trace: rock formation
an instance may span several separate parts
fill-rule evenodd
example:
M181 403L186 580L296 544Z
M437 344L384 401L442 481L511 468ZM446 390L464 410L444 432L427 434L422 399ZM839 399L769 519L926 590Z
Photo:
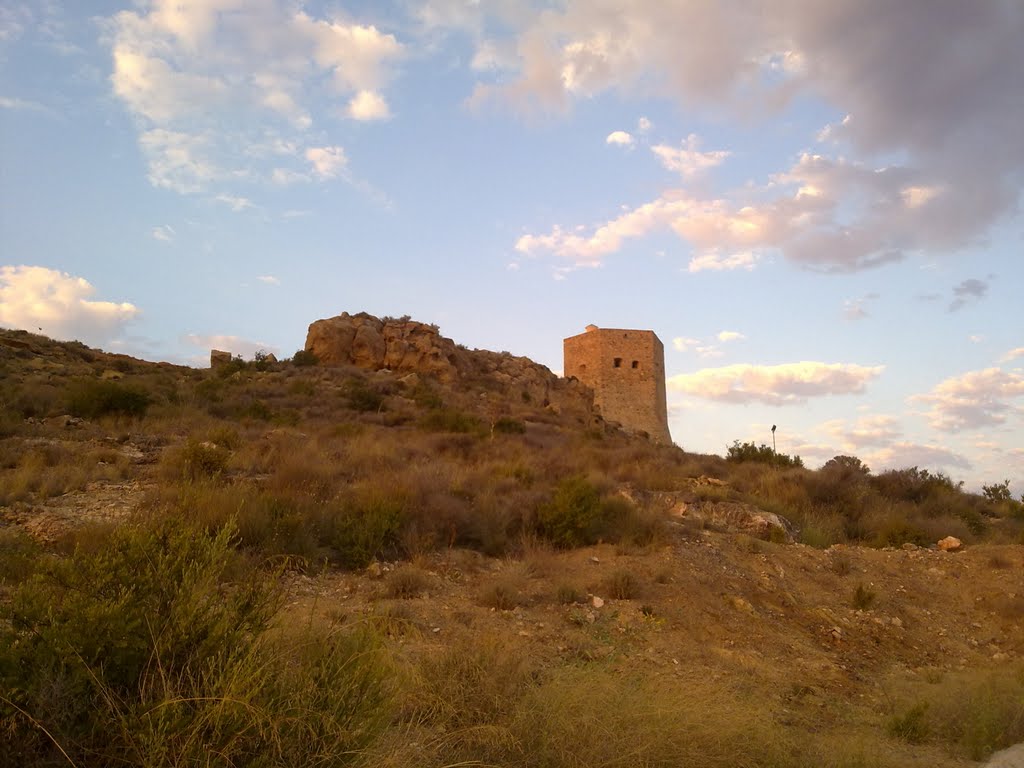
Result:
M231 363L233 358L231 352L213 349L212 348L210 355L210 367L215 369Z
M378 318L365 313L354 314L343 313L336 317L314 321L309 327L304 351L313 353L322 365L349 365L372 371L384 369L401 374L414 374L433 378L444 383L486 381L486 390L499 392L512 399L560 410L571 409L590 419L593 414L593 392L578 381L562 379L547 368L524 357L482 350L467 350L440 334L436 326L407 319Z

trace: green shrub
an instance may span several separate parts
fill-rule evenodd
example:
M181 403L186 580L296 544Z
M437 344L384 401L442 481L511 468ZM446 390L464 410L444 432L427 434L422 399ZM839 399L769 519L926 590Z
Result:
M0 528L0 584L7 582L18 582L27 578L35 569L41 555L40 547L30 535L20 528L11 527L9 528Z
M182 477L191 480L218 477L225 471L230 452L227 448L210 441L201 441L190 437L180 451L177 462L180 466Z
M431 410L420 419L420 426L429 431L435 431L468 434L482 434L486 431L483 422L474 415L444 408Z
M556 593L556 598L559 603L563 605L582 603L585 602L585 595L577 588L570 584L562 584L558 586Z
M316 365L320 362L317 357L312 351L302 350L296 351L291 360L292 364L299 367L307 367Z
M735 440L728 450L726 460L736 463L753 462L769 464L780 467L804 467L801 457L777 453L774 449L764 444L757 446L753 442L741 443Z
M387 551L395 548L405 520L405 499L401 496L371 490L358 495L333 511L326 523L325 537L327 544L335 550L339 564L343 567L357 569L366 567L370 562Z
M493 429L495 432L503 434L523 434L526 430L525 424L520 420L507 417L501 417L494 422Z
M385 399L382 393L378 392L361 379L350 379L346 384L344 395L348 407L359 412L380 412L383 408Z
M887 730L890 735L913 744L922 744L928 736L930 729L926 717L928 709L928 702L918 702L901 715L894 715L887 724Z
M71 415L84 418L94 418L107 415L143 416L152 400L149 394L137 388L112 381L96 380L83 380L71 385L68 398L68 410Z
M584 477L576 476L564 480L557 486L553 498L539 509L537 515L538 533L557 546L568 548L596 543L607 526L599 490Z
M852 600L852 606L858 610L867 610L875 603L877 596L876 592L867 587L863 584L858 584L854 593Z
M0 726L5 739L4 760L15 765L211 765L211 755L222 765L310 766L326 764L349 765L385 724L389 709L390 674L371 637L308 631L300 635L268 629L280 598L270 579L252 571L236 584L226 580L234 561L230 526L211 536L173 521L150 527L122 527L111 536L107 546L94 553L79 552L65 561L52 561L16 590L0 624Z

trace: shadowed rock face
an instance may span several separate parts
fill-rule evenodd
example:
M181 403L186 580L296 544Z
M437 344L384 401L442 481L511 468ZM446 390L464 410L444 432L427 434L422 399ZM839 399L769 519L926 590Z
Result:
M405 319L381 319L365 313L352 315L345 313L333 318L317 320L309 326L305 350L314 354L322 365L349 365L368 370L387 369L397 373L414 373L435 378L445 383L487 380L488 389L555 409L570 409L588 420L594 419L593 390L579 382L558 377L546 367L527 358L484 350L468 350L455 344L451 339L441 336L436 326Z

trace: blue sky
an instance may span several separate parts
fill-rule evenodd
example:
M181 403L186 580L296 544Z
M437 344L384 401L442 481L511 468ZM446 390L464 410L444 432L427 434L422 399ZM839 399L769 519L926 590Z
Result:
M1005 480L1024 491L1024 332L1021 198L1024 110L1024 6L1012 0L964 3L959 0L751 0L746 4L678 0L315 2L292 0L136 0L70 3L6 0L0 11L0 322L155 360L203 364L212 346L249 356L259 348L288 355L302 346L309 322L345 311L415 316L466 346L512 351L561 371L561 340L586 326L652 328L666 345L671 433L687 450L722 453L733 440L767 442L776 423L779 448L816 465L839 453L857 454L875 470L914 465L944 472L973 486Z

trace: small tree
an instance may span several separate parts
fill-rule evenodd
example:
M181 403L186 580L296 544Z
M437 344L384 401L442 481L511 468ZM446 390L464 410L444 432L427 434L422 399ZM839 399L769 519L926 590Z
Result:
M1007 502L1012 500L1012 496L1009 488L1010 482L1008 479L1000 483L996 483L982 486L982 493L987 500L993 503Z

